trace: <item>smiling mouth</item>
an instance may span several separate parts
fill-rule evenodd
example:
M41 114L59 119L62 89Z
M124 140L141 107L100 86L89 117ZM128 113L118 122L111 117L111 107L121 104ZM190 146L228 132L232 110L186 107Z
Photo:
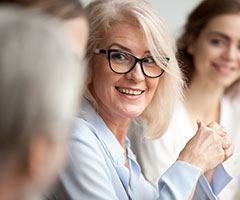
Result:
M233 71L237 70L237 68L235 67L228 67L223 65L213 64L214 68L218 70L220 72L224 74L231 73Z
M125 88L115 87L120 93L128 95L135 96L141 95L144 91L143 90L129 89Z

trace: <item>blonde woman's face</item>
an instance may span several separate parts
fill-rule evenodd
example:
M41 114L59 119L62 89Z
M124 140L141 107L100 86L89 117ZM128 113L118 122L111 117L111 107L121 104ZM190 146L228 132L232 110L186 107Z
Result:
M197 39L188 49L189 53L193 55L194 63L196 70L196 76L200 77L203 81L210 82L214 82L220 86L225 88L229 86L235 81L240 78L240 17L240 13L238 14L227 14L218 16L212 19L202 31Z
M91 65L92 69L92 81L90 85L90 89L98 104L100 115L104 118L108 118L112 121L119 122L122 120L131 119L140 115L150 103L158 86L159 78L150 78L145 76L142 71L139 63L129 72L126 74L118 74L112 71L110 68L106 54L95 54ZM139 58L150 56L150 54L145 36L139 27L135 25L126 23L119 23L112 26L107 33L105 37L104 42L100 45L99 49L113 49L129 53ZM123 58L120 53L117 58L118 60Z

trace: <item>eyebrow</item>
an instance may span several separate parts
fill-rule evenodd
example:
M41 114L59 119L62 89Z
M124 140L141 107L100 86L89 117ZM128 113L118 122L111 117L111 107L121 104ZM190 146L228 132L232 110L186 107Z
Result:
M113 43L107 48L111 48L112 46L116 46L121 49L132 54L133 53L132 50L118 43ZM145 54L150 53L150 51L148 50L144 52Z
M212 36L217 36L229 41L230 41L230 37L225 34L221 32L215 31L211 31L213 32L209 32L208 35L210 36L214 35Z

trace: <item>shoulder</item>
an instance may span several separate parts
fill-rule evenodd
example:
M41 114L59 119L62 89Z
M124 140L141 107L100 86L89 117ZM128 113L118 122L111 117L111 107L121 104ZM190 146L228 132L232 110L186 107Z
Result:
M222 100L221 104L222 114L229 116L228 117L228 118L235 119L239 118L240 116L240 102L239 98L237 99L231 99L228 97L224 97Z
M70 145L71 147L75 145L76 145L80 148L81 147L88 146L88 148L92 147L93 149L97 149L100 145L101 147L101 142L97 136L98 128L99 127L96 127L91 123L83 118L77 118L75 121L72 135L71 136Z
M90 136L95 137L94 135L96 134L93 134L97 131L95 127L89 122L82 118L76 118L75 121L73 130L72 139L75 140L73 139L79 140L77 139L82 139L86 138L86 136L90 137L92 137Z
M223 102L221 102L223 106L227 106L233 108L237 108L235 109L240 110L238 108L240 105L240 99L238 98L233 99L225 95L224 97L223 95L222 101Z
M117 181L116 174L113 178L115 172L113 166L113 165L101 140L98 136L99 127L95 126L89 121L82 118L77 118L75 122L74 127L73 134L70 140L69 158L68 165L61 177L62 184L67 191L70 196L71 194L71 199L79 199L80 195L84 199L116 199L116 197L113 186L112 180ZM89 190L86 188L91 188Z
M78 165L84 165L84 162L89 162L89 158L90 158L96 162L102 162L105 160L106 154L105 150L101 141L97 136L97 127L95 127L89 122L82 118L77 118L74 125L73 133L70 140L70 151L69 153L71 162L74 163L78 163Z
M233 100L233 108L239 117L240 115L240 98Z
M76 119L74 130L70 142L70 153L69 151L70 164L71 168L78 172L89 171L89 170L94 168L93 166L100 168L99 166L103 167L101 170L107 170L103 168L108 168L109 163L108 155L105 149L104 145L97 135L97 131L98 131L91 123L81 118ZM99 169L95 169L96 174L99 173Z

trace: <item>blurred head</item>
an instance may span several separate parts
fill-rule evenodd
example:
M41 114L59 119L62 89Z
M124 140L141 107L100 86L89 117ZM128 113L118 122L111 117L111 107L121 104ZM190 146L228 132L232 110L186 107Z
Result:
M182 85L181 74L175 56L173 43L166 26L161 18L157 14L147 1L143 0L97 0L89 4L86 9L87 14L90 26L90 33L87 48L87 57L89 60L89 66L88 93L85 95L93 102L97 109L104 109L111 116L123 118L125 117L130 119L139 117L145 121L148 125L148 131L146 136L153 138L158 136L165 131L167 127L172 114L174 103L180 94ZM127 62L128 69L124 68L118 68L123 60ZM153 73L147 69L157 65L156 72ZM158 77L150 77L158 75Z
M84 10L79 0L24 0L0 0L0 3L10 4L15 4L32 10L39 11L52 16L58 18L63 21L66 27L69 32L71 41L74 48L77 54L81 57L85 54L86 41L88 34L88 24L86 19Z
M226 94L238 96L240 95L240 52L239 48L240 42L240 36L239 32L240 24L240 0L204 0L190 13L182 34L178 41L178 55L181 63L182 70L187 80L188 84L191 84L191 79L197 74L201 76L204 76L208 79L223 87Z
M37 193L46 189L64 165L67 140L77 107L82 84L84 71L83 67L79 65L79 61L71 48L61 23L52 19L18 9L2 8L0 10L0 106L0 173L0 187L5 186L9 186L13 195L18 189L19 193L18 199L28 199L21 191L27 191L30 193ZM15 182L16 186L8 185L9 181Z

